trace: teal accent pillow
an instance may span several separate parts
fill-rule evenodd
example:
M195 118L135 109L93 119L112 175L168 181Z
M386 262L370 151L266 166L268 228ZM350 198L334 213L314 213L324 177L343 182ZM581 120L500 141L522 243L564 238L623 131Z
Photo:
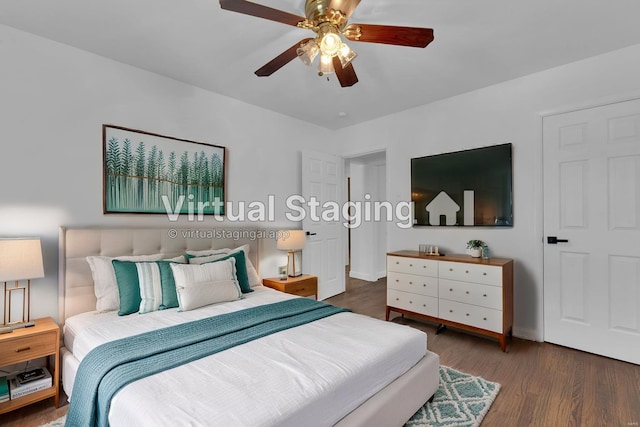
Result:
M236 274L242 293L249 293L254 291L251 288L247 270L246 259L244 251L239 250L226 255L219 254L208 256L195 256L187 254L185 256L190 264L202 264L226 260L233 257L236 261Z
M120 304L118 315L122 316L134 313L139 311L141 300L137 268L135 262L114 260L112 262L114 268L118 289Z
M120 308L117 315L123 316L137 312L142 314L153 311L177 307L179 305L174 277L170 264L175 263L170 261L139 262L112 260L120 299ZM138 268L139 264L154 268ZM156 294L159 287L161 295ZM159 286L154 282L159 279Z

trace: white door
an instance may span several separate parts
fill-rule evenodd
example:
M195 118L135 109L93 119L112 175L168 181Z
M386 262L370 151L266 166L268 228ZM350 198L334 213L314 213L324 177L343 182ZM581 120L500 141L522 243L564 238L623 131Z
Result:
M307 209L307 214L303 222L303 229L309 233L303 253L303 266L304 272L318 276L318 299L322 300L341 293L345 291L345 274L343 238L345 230L343 224L344 220L336 221L329 221L323 220L323 212L328 203L336 203L342 208L342 201L340 189L342 177L343 163L341 158L323 153L304 150L302 154L302 195L307 203L313 200L317 207L312 209Z
M546 117L543 121L544 196L544 337L546 341L634 363L640 365L640 99ZM553 245L553 237L560 239Z

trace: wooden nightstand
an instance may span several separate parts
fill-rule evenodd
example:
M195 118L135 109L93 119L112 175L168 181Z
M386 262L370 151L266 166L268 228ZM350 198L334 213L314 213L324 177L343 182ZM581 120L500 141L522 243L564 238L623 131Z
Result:
M263 279L263 285L283 292L304 297L313 296L317 299L317 277L312 275L302 275L297 277L289 277L285 280L281 280L279 277L273 278L267 278Z
M17 364L40 358L47 357L47 367L52 376L52 387L23 396L0 404L0 414L52 397L56 408L59 404L59 356L60 330L58 325L50 318L35 319L35 326L27 328L14 329L13 332L0 335L0 367ZM49 356L54 356L54 363L50 363Z

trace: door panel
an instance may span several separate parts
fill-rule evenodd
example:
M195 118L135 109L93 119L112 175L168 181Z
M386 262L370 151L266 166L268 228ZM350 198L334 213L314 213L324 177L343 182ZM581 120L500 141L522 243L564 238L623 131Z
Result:
M640 364L640 248L640 99L546 117L543 122L544 194L544 228L546 236L554 236L567 241L556 244L544 244L544 307L545 341L571 347L614 358Z
M345 270L342 239L343 233L343 226L341 221L323 221L323 206L330 201L341 205L339 186L342 174L342 159L336 156L305 150L302 154L302 195L308 204L313 198L319 204L317 208L307 208L307 214L303 222L303 229L310 233L307 238L307 243L303 253L303 264L304 272L318 276L318 299L322 300L341 293L345 291Z

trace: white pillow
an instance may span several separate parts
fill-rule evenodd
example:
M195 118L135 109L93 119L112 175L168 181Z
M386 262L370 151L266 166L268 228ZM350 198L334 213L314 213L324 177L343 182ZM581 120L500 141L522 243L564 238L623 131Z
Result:
M171 264L176 285L180 311L186 311L212 304L237 300L242 298L242 293L236 277L235 258L230 258L226 260L199 265L193 264L187 265Z
M161 254L155 254L153 255L127 256L114 257L98 256L88 256L86 259L90 266L94 283L94 292L97 300L96 305L96 310L100 312L105 311L119 310L119 296L117 283L112 263L113 259L124 261L154 261L163 259Z
M262 281L255 268L249 258L250 245L248 244L232 249L224 248L226 249L216 249L197 251L187 251L187 254L199 257L206 257L206 260L201 259L195 260L190 260L190 263L198 263L209 262L223 257L229 254L240 250L244 251L248 278L250 287L262 285Z

